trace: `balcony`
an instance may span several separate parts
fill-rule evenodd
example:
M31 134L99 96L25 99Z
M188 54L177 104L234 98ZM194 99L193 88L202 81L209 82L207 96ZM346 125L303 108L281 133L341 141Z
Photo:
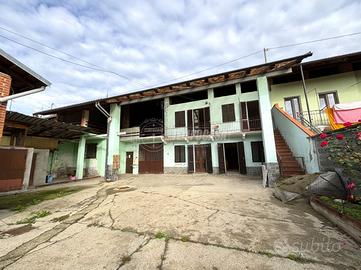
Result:
M305 126L317 133L319 133L326 128L330 126L327 114L324 110L314 110L307 112L308 111L302 112L297 114L297 120L298 120ZM310 123L310 119L311 117L311 121Z

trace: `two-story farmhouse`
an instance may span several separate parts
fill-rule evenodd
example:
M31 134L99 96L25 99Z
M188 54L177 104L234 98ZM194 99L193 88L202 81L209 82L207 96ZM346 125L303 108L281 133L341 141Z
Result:
M78 180L87 175L103 175L107 172L120 173L142 174L147 173L226 173L232 172L251 175L261 175L263 163L267 169L271 182L279 173L271 112L272 105L270 97L270 81L273 77L292 72L292 68L298 65L305 58L312 54L311 53L264 64L231 71L164 86L55 109L36 113L43 115L56 114L59 121L88 126L102 131L103 135L84 135L77 141L65 141L60 145L57 154L57 159L63 161L55 163L53 172L64 170L63 166L75 168Z

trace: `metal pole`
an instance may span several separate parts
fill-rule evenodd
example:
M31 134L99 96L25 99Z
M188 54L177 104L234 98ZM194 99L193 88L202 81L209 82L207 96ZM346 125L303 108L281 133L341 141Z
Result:
M267 48L265 48L263 49L264 59L265 63L267 63L267 56L266 51L267 53Z
M307 108L309 121L310 125L312 125L312 122L310 112L308 98L307 94L307 90L305 81L304 76L302 64L300 64L300 68L302 80L303 87L305 99L306 100L306 104Z

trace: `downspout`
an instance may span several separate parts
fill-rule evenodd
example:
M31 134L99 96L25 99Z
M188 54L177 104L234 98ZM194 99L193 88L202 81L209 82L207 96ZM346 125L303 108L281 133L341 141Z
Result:
M309 122L312 127L312 122L310 113L309 104L307 93L306 83L305 82L303 70L302 64L300 64L300 68L302 80L303 87L305 99L306 100L306 104L308 113L309 121Z
M11 100L25 96L33 94L44 91L45 89L45 88L43 85L42 87L28 91L23 92L21 93L15 94L8 96L4 97L0 97L0 103L7 102L5 101Z
M112 118L108 112L101 106L99 102L97 102L96 101L95 106L107 119L107 130L106 143L105 162L105 168L104 175L105 181L111 181L109 174L108 167L108 161L109 143L109 134L110 124L112 120Z

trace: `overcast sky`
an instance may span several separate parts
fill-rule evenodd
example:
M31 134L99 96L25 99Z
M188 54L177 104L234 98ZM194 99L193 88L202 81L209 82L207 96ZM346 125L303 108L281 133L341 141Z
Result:
M80 0L49 1L29 0L0 0L0 26L22 34L43 43L130 78L130 80L107 73L98 72L53 59L0 37L0 47L52 83L46 92L15 100L11 105L11 109L28 114L52 107L58 107L104 97L108 94L115 95L140 89L142 85L149 86L160 84L193 72L231 60L264 48L356 32L361 31L361 1L295 1L267 0L263 1L217 0L213 1L199 0L188 1L166 0L137 1L113 0L96 1ZM315 59L361 50L361 35L329 41L269 51L268 55L269 61L313 51ZM197 77L228 70L263 63L263 54L259 54L192 76ZM69 60L81 63L77 60L48 49L0 29L0 34L25 44Z

